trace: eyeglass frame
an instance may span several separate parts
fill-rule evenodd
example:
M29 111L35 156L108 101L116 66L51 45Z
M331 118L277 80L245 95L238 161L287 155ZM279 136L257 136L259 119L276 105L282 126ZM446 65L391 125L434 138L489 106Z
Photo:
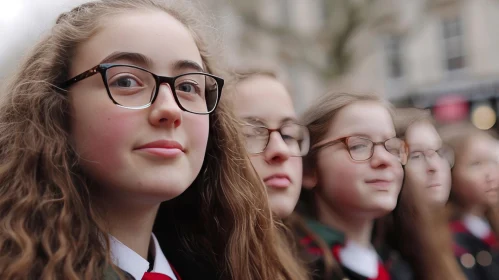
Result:
M449 165L451 169L454 167L455 163L455 152L453 148L447 145L441 145L443 146L438 149L434 150L435 149L427 149L423 151L419 150L411 151L409 150L407 162L409 163L411 156L412 153L419 152L423 154L426 164L428 164L430 159L428 159L427 154L429 152L433 152L434 154L438 154L438 156L446 161ZM451 162L444 156L440 155L439 151L444 150L442 149L447 149L451 151L452 151L452 162Z
M308 135L309 141L308 139L309 143L310 144L310 134L308 129L306 126L293 122L291 123L286 123L280 126L279 128L273 129L261 125L243 124L243 126L247 126L266 129L268 132L267 140L265 145L261 152L250 152L248 151L249 154L256 155L264 153L267 148L269 143L270 143L270 139L271 133L276 132L278 132L282 140L285 141L282 137L283 136L281 131L284 126L291 124L296 125L302 127L306 132ZM290 155L290 157L303 157L307 155L311 150L310 146L309 144L309 147L307 151L307 153L300 155Z
M154 102L158 96L160 85L167 82L172 91L176 103L181 110L194 114L203 115L211 114L217 107L220 100L224 83L224 79L208 73L200 72L193 72L181 74L173 77L163 76L157 75L148 70L138 66L125 64L107 63L101 63L67 80L59 85L60 88L67 89L72 85L76 83L92 76L98 73L100 73L109 98L116 105L123 108L135 110L144 109L150 107ZM155 80L156 84L155 90L149 103L138 107L131 107L125 106L117 102L112 95L107 80L107 70L116 67L129 67L144 71L152 75ZM189 75L194 75L199 74L213 78L217 84L217 99L214 107L210 111L201 113L188 110L184 107L183 107L178 98L175 88L175 82L178 78Z
M366 137L357 136L348 136L336 139L336 140L327 141L324 143L318 143L314 145L311 149L315 153L325 148L335 145L339 143L343 143L346 148L351 159L356 162L362 162L369 161L373 157L374 153L374 148L378 145L382 145L387 152L391 153L387 150L386 146L386 142L395 138L400 140L403 144L403 147L405 151L405 157L399 160L402 165L406 165L408 161L408 153L409 149L407 143L402 139L397 137L393 137L381 142L375 142L370 139ZM369 158L362 160L357 160L353 158L350 149L348 145L348 139L352 138L352 137L364 139L369 141L373 143L370 154Z

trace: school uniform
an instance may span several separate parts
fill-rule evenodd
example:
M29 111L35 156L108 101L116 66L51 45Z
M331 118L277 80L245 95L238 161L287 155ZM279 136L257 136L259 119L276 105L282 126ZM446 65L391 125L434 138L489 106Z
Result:
M166 229L155 231L157 237L165 255L175 270L182 278L182 280L232 280L227 274L227 270L218 268L212 258L208 257L206 252L200 252L194 249L196 251L187 250L178 232L171 227L166 227Z
M400 252L394 249L387 244L384 244L382 248L377 248L377 252L381 257L385 266L389 273L392 280L411 280L415 279L414 273L409 263L403 257Z
M471 215L465 215L462 219L453 221L450 225L454 241L453 249L460 265L468 279L473 280L499 280L499 244L498 240L492 231L489 224L483 219L479 217Z
M150 262L122 243L114 237L110 235L110 243L111 257L114 264L121 269L123 274L125 274L127 280L182 280L165 256L156 238L153 233L152 240L154 244L154 260ZM116 279L118 278L116 272L109 271L104 278L107 280Z
M342 269L344 276L343 278L332 278L342 280L346 279L353 280L391 280L390 276L385 266L374 247L367 248L345 238L344 234L334 229L313 220L307 220L308 227L326 243L332 254ZM312 236L305 236L300 239L300 242L310 256L314 257L311 266L314 279L319 279L330 280L332 279L324 279L324 268L323 251L313 240Z

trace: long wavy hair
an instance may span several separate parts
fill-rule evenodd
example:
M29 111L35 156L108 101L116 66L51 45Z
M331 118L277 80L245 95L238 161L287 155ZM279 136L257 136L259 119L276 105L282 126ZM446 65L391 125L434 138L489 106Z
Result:
M274 216L281 229L280 232L285 237L286 247L290 249L292 253L298 261L295 265L296 268L294 274L300 278L308 278L310 273L307 270L305 261L307 256L305 256L303 251L300 247L296 233L301 227L305 225L302 218L300 218L298 213L292 213L289 217L281 218ZM260 65L256 66L248 66L232 69L230 77L231 77L227 82L226 97L228 94L233 106L234 104L234 96L238 94L237 85L248 79L261 76L273 79L284 85L288 93L291 89L285 79L277 69L277 67L269 65L265 66Z
M172 15L189 29L196 43L208 73L216 73L213 54L209 50L208 41L203 38L210 34L200 30L207 25L197 21L200 17L185 7L175 7L158 0L103 0L84 4L60 16L48 36L33 48L7 86L4 99L0 108L0 279L101 279L112 264L104 223L93 206L89 192L91 180L80 168L78 158L70 144L70 103L64 92L56 86L67 79L75 49L99 31L101 19L135 10L160 10ZM210 119L210 137L202 169L195 181L184 194L170 203L165 203L155 224L161 224L166 214L174 222L179 222L183 248L188 252L200 250L214 267L221 270L226 279L297 279L293 258L273 221L264 186L252 168L247 157L234 120L223 100ZM193 216L194 220L183 220Z
M441 127L439 131L440 132L445 143L446 143L453 148L455 152L456 163L458 165L463 151L473 142L473 138L479 136L494 138L494 132L481 130L468 122L464 122L458 124L445 126ZM448 206L448 210L450 214L450 219L453 220L460 219L465 213L464 211L463 200L466 199L461 197L451 190ZM499 205L494 206L488 206L485 210L485 217L490 224L495 235L499 237ZM452 170L453 181L456 174L456 170Z
M389 245L401 255L404 260L408 262L414 274L414 279L465 279L452 251L452 237L447 222L447 213L444 206L440 209L429 206L419 185L414 187L412 179L406 173L397 206L393 212L379 221L377 225L378 234L375 244L382 247L384 242ZM395 113L395 127L398 137L404 139L408 128L414 123L423 122L437 126L429 111L415 108L396 108Z

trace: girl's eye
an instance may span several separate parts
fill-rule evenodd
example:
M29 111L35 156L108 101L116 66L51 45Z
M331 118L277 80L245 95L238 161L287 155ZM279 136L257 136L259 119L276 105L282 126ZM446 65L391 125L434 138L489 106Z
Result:
M138 79L133 76L129 75L122 75L118 77L116 77L108 83L110 87L126 88L141 87L142 83Z
M423 157L423 153L421 152L412 152L410 155L410 159L421 159Z
M201 90L197 83L191 82L183 82L177 86L176 90L179 91L187 93L193 93L199 95L201 95Z
M353 151L354 150L359 150L366 149L367 147L367 145L362 144L359 144L355 145L350 146L350 148L349 149Z

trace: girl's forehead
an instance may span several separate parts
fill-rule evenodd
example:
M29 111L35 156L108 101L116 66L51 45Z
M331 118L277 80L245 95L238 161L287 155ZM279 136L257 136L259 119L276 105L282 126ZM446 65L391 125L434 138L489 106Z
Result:
M490 140L486 135L475 135L477 136L469 137L469 138L466 143L465 148L468 152L475 153L486 153L492 152L495 148L495 146L491 138Z
M112 15L101 22L97 33L79 46L73 59L73 64L80 72L90 68L98 64L112 53L121 52L139 53L148 58L154 64L150 70L165 75L171 73L165 73L167 69L171 68L175 62L183 60L189 60L203 66L203 62L199 50L195 41L189 30L180 22L168 13L161 11L134 11Z
M242 81L238 84L236 90L232 96L236 115L241 118L248 119L258 119L272 126L276 126L285 120L292 119L296 121L297 118L291 97L284 85L274 78L263 76L255 76Z
M405 136L405 138L409 145L416 147L417 146L425 146L438 145L442 142L440 137L438 133L433 125L427 122L417 122L410 125L407 129Z
M485 135L476 135L468 137L463 140L462 144L455 149L456 159L457 162L465 162L477 160L488 160L492 161L497 160L496 152L495 147L490 139Z
M391 114L386 107L379 103L370 101L360 101L346 106L340 110L338 112L329 127L328 134L330 136L342 137L354 135L360 135L369 137L376 141L379 141L390 138L395 136L395 131Z

